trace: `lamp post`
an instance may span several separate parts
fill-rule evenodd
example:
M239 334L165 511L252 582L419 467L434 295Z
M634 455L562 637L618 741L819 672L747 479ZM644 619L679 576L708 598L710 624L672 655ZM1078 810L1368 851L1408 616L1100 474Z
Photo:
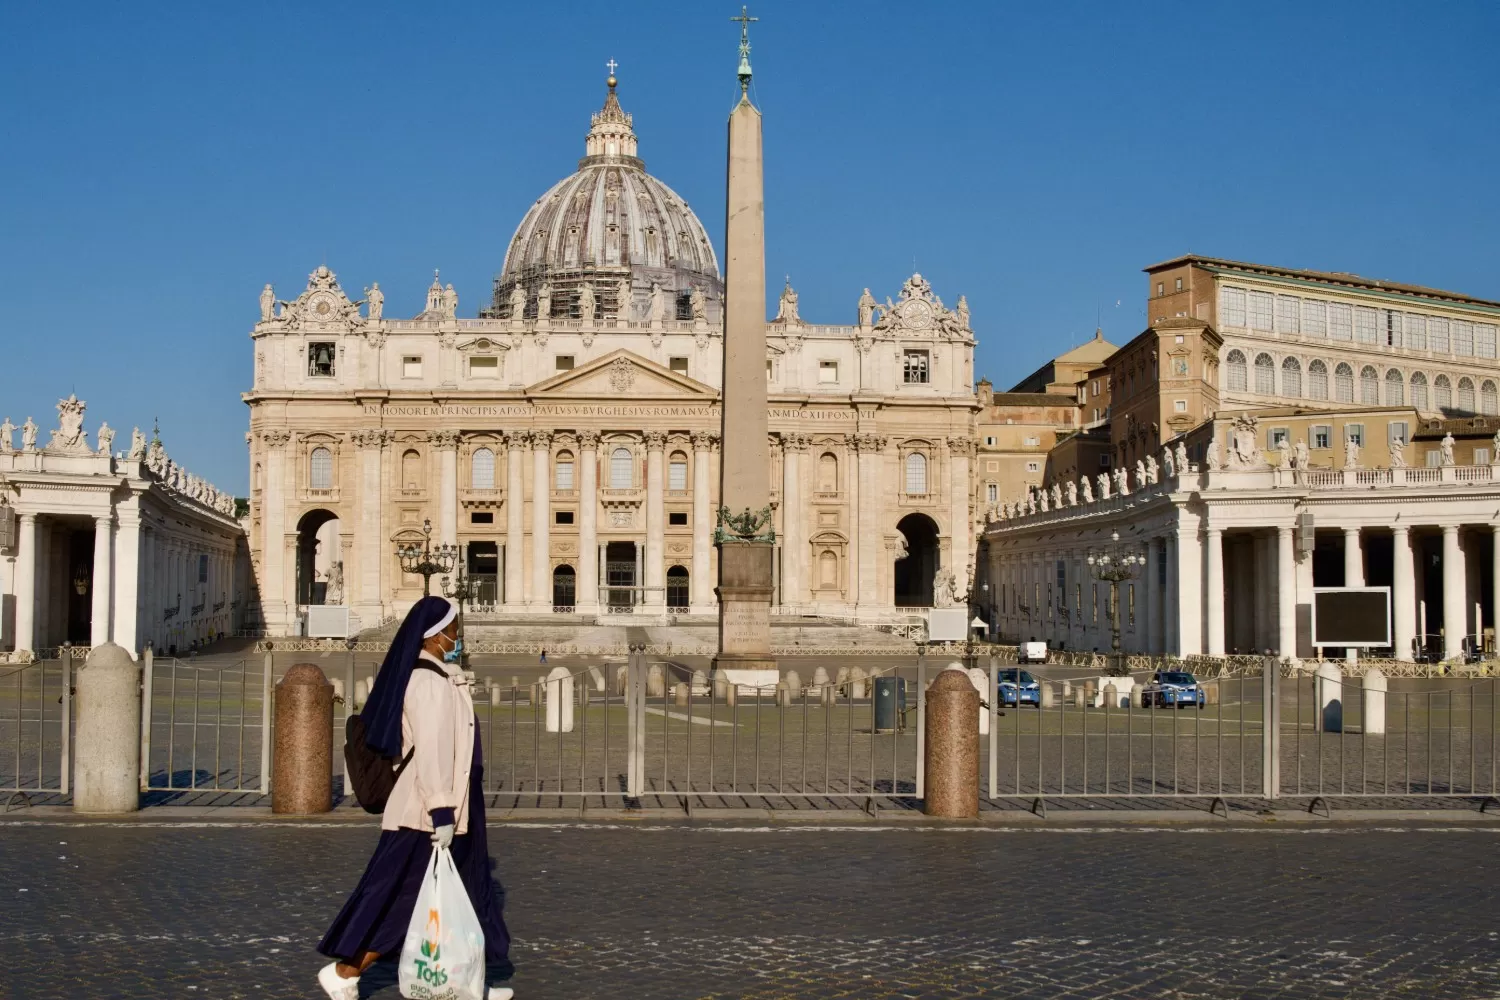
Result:
M415 543L395 546L403 572L423 575L423 596L430 595L430 578L435 575L443 575L451 572L458 554L457 546L450 544L431 545L431 528L430 519L424 519L423 530L424 538L420 547Z
M458 604L458 639L463 640L465 632L464 622L466 605L474 600L479 595L480 585L467 574L465 559L459 558L456 573L451 577L445 574L441 580L443 595ZM469 653L466 642L461 653L461 667L468 669Z
M965 658L967 663L970 667L975 666L973 650L974 640L974 630L986 627L984 622L977 614L970 620L966 633L966 647ZM962 597L966 613L974 613L974 606L972 600L975 593L974 582L971 574L968 588ZM979 590L980 595L987 595L989 590L988 582L980 583Z
M1121 610L1118 597L1120 583L1133 580L1146 562L1145 549L1129 545L1121 545L1118 531L1112 531L1109 546L1101 550L1089 552L1087 561L1094 579L1111 584L1111 618L1111 676L1124 676L1120 641L1121 621Z

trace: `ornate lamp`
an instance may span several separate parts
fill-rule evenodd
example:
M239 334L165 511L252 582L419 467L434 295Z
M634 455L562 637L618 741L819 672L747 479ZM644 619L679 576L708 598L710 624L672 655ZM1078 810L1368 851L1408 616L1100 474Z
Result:
M466 605L478 597L480 588L478 583L467 574L465 561L459 558L456 574L452 576L444 575L441 580L442 591L444 596L458 604L459 610L457 619L458 627L458 639L463 640L465 631L464 622ZM461 654L461 666L467 670L469 655L466 645Z
M396 546L396 553L404 573L419 574L423 577L423 595L427 597L430 593L430 578L435 575L445 575L451 573L458 555L458 546L451 544L441 544L433 546L430 539L432 529L429 519L424 519L423 530L424 539L420 546L415 543Z
M1121 622L1121 612L1118 597L1119 584L1134 579L1147 562L1145 550L1131 545L1121 545L1118 531L1112 531L1109 546L1101 550L1091 551L1086 559L1095 580L1109 583L1111 588L1111 628L1112 632L1111 649L1115 661L1112 671L1120 671L1121 644L1120 640Z

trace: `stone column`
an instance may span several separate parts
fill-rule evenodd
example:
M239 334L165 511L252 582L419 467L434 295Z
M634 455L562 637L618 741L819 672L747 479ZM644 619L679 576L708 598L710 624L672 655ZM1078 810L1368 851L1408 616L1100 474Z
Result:
M652 611L661 612L665 610L664 555L665 550L664 527L664 449L667 437L661 431L648 431L645 435L647 454L646 483L646 545L644 574L645 602Z
M1344 587L1364 587L1364 570L1359 527L1347 527L1343 529L1344 543Z
M1444 632L1444 659L1461 658L1464 633L1466 595L1465 590L1465 570L1463 554L1459 541L1459 525L1442 525L1443 628Z
M1182 639L1178 625L1180 614L1179 580L1180 572L1178 535L1175 530L1165 537L1166 577L1161 618L1162 632L1162 650L1165 654L1184 656Z
M1291 525L1277 526L1276 545L1277 582L1278 646L1280 657L1296 659L1296 576L1294 530Z
M260 432L265 451L264 473L265 481L262 496L262 569L261 602L267 626L289 626L295 613L296 595L287 592L286 535L285 512L290 500L285 484L285 446L290 440L290 432L282 429L268 429ZM159 620L162 609L173 602L172 594L162 593L160 606L152 610Z
M693 458L693 516L692 565L690 584L690 601L693 614L708 614L714 611L713 578L711 567L714 517L710 483L711 457L719 436L709 432L694 432L692 436Z
M543 430L533 430L530 436L533 460L532 507L532 589L530 604L534 611L550 613L552 605L550 554L550 496L551 492L550 467L551 432Z
M784 604L801 604L805 602L803 572L807 548L803 523L804 505L801 492L801 457L807 446L807 438L794 432L781 435L783 456L782 508L783 537L781 541L782 551L782 600Z
M345 587L354 597L348 603L354 604L362 619L374 622L383 614L383 596L381 592L382 543L381 518L384 497L382 487L382 449L392 436L390 431L378 429L356 431L352 436L359 453L360 473L359 520L356 531L358 539L358 581L351 577L346 566Z
M95 517L95 537L93 571L91 585L91 613L90 646L101 646L111 640L111 614L113 603L113 538L114 532L113 511Z
M1162 597L1160 583L1159 569L1162 547L1162 539L1152 536L1147 543L1147 562L1144 568L1145 582L1146 610L1143 651L1150 654L1164 653L1161 635L1161 615Z
M15 565L14 592L16 596L15 621L15 648L17 652L36 649L36 620L38 557L38 538L36 514L22 511L18 516L18 541Z
M950 530L952 539L950 565L961 589L973 572L970 507L970 473L971 459L977 448L976 442L968 438L949 438L947 442L949 469L948 481ZM897 475L901 476L904 470L897 469ZM929 482L929 490L933 490L933 484ZM876 527L871 521L871 530Z
M876 434L863 434L857 438L858 456L859 499L857 525L854 533L859 555L859 569L857 601L860 606L873 607L879 604L878 585L878 504L881 494L880 471L887 439Z
M847 547L847 585L845 589L845 602L851 607L857 602L858 582L860 567L859 546L857 541L858 521L860 512L859 465L858 435L848 435L846 439L847 448L842 459L845 470L844 475L847 495L848 529L849 543Z
M1415 572L1409 525L1393 524L1393 575L1392 598L1393 651L1396 659L1407 661L1412 659L1416 625L1414 582Z
M579 614L597 614L599 610L600 565L597 556L597 514L598 506L597 483L597 466L599 435L597 431L586 430L579 432L579 520L578 593L575 599Z
M438 541L445 544L455 544L458 503L457 492L457 449L460 442L459 432L450 430L439 430L432 433L431 440L438 452L439 461L438 532Z
M507 450L507 485L505 499L507 529L504 559L505 582L503 599L506 609L512 612L519 612L528 604L525 593L523 515L524 494L523 475L523 457L527 436L525 431L513 431L506 434Z
M138 667L128 651L106 640L95 644L76 679L77 728L74 770L75 775L74 810L81 813L129 813L138 809L141 741L141 696Z
M1223 530L1210 526L1205 532L1206 554L1205 591L1207 636L1206 641L1208 655L1223 656L1225 651L1225 612L1226 596L1224 592L1223 553Z

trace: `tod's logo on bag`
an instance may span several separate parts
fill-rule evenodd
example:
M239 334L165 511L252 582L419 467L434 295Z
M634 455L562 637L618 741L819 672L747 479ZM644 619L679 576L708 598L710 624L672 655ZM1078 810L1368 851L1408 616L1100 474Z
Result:
M421 948L422 958L415 961L416 972L423 981L435 987L440 987L448 982L448 974L439 964L441 953L440 943L441 937L441 926L439 912L436 908L431 908L429 913Z

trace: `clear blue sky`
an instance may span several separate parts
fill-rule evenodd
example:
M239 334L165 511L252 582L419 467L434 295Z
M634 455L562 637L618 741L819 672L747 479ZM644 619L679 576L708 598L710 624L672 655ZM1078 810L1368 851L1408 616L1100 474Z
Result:
M158 415L172 456L224 488L244 492L251 327L264 281L289 298L325 260L351 292L380 280L391 316L415 315L435 266L459 289L463 316L485 301L513 229L535 197L574 168L612 56L648 169L681 193L722 240L725 118L736 95L736 3L568 3L564 4L6 4L0 14L0 275L0 414L53 426L55 400L73 390L124 435ZM892 297L915 263L949 304L967 293L981 342L977 370L1003 386L1092 332L1100 304L1105 335L1121 344L1144 326L1144 265L1189 251L1282 265L1348 271L1500 298L1500 58L1500 6L1492 2L1202 5L1173 9L1112 3L827 4L778 0L752 6L756 97L765 115L769 290L790 272L809 320L851 322L861 288Z

